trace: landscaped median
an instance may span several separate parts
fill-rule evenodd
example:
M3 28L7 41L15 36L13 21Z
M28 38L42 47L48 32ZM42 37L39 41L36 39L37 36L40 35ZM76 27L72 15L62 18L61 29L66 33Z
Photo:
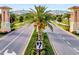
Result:
M37 33L35 29L33 33L33 34L27 48L26 47L25 55L36 55L36 45L37 37ZM47 33L43 33L43 41L42 39L43 43L43 48L40 53L42 55L54 55L54 52L48 39Z

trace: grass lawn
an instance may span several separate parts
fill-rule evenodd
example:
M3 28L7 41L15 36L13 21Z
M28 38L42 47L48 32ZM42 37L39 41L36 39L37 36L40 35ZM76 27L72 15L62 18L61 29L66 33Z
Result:
M18 22L14 24L10 24L12 25L11 28L11 29L15 29L15 30L19 28L25 24L25 22Z
M65 20L63 19L61 23L69 25L68 24L68 20L67 19Z
M36 30L35 30L32 36L27 48L25 52L25 55L36 55L36 44L37 38L37 34ZM41 50L40 54L43 55L54 55L54 53L49 41L46 33L43 33L43 50Z
M60 24L56 24L59 26L64 29L64 30L69 31L69 27L67 26L62 25Z
M64 26L60 24L55 23L54 21L49 21L52 23L56 24L62 28L67 31L69 31L69 27L68 26ZM71 33L75 35L79 38L79 34L76 34L76 32Z
M67 26L63 26L65 25L58 24L54 21L50 21L50 22L59 26L64 29L64 30L69 31L69 27Z

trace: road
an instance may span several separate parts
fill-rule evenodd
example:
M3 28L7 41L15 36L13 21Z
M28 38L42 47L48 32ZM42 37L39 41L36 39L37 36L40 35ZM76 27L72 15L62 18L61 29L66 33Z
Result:
M33 24L29 25L30 26L26 25L22 27L17 30L12 32L1 38L0 39L0 55L11 55L9 54L14 55L16 55L14 54L19 55L25 54L24 53L25 49L27 46L30 40L30 38L32 34L32 33L34 30Z
M61 29L59 27L55 25L50 23L53 27L53 33L49 27L45 30L46 33L47 31L48 37L53 48L54 48L55 54L60 55L79 55L79 39L78 39L72 35Z

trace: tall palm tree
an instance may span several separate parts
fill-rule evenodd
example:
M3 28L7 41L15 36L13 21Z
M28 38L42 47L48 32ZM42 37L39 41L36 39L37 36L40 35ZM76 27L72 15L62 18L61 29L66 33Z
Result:
M50 10L47 11L47 7L43 6L39 6L41 5L37 6L34 6L34 9L30 9L27 14L28 14L28 18L32 21L30 22L35 24L33 25L37 28L38 36L38 40L41 40L41 34L42 36L41 32L42 34L42 29L44 29L47 24L47 19L48 21L51 17L50 18L51 14L50 12L52 11Z

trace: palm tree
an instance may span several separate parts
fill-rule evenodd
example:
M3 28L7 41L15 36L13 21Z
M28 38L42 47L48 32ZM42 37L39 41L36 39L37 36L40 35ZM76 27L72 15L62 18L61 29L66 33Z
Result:
M34 9L30 9L27 14L28 14L28 18L30 19L31 23L34 23L34 27L37 28L38 36L38 40L41 40L42 33L41 35L43 29L44 29L47 24L47 19L48 21L51 17L50 18L51 14L50 12L52 11L48 10L47 12L47 7L43 6L34 6Z

